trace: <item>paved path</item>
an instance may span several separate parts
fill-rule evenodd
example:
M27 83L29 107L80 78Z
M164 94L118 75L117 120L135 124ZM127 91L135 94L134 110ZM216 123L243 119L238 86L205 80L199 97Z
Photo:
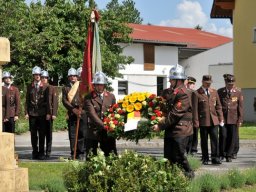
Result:
M240 140L240 150L238 155L238 159L236 159L229 163L223 161L222 165L202 165L198 172L204 171L202 172L210 171L208 172L217 171L224 171L229 169L236 168L242 169L256 166L256 140ZM163 157L163 139L154 139L150 141L146 140L142 140L137 144L133 142L122 140L117 140L117 147L119 152L125 149L131 149L143 154L147 154L159 157ZM46 161L54 162L59 161L60 157L67 158L70 156L70 152L68 136L68 131L62 132L53 132L53 145L52 154L51 158ZM24 134L15 136L15 145L16 151L19 155L20 161L31 161L31 154L32 152L30 140L30 132ZM199 148L199 153L195 156L200 159L201 153Z

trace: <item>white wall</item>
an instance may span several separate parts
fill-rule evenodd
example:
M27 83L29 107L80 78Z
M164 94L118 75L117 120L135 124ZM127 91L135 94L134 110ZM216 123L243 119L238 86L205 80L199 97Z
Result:
M157 76L165 77L164 82L164 88L169 87L167 78L169 71L172 65L176 65L178 62L178 47L162 46L155 46L155 70L151 71L144 71L144 59L143 44L133 44L129 45L121 44L124 48L123 55L130 56L134 57L134 61L131 65L126 65L124 70L120 70L120 73L124 75L123 80L128 80L128 93L137 92L146 92L157 93ZM118 95L118 80L121 80L117 78L114 80L112 80L112 86L114 89L114 93L118 100L124 96Z
M191 57L186 60L182 60L180 63L185 69L187 75L195 77L197 79L196 88L200 87L202 78L203 75L210 74L210 67L208 66L215 66L219 64L227 64L233 63L233 42L231 42L220 46L206 51ZM217 82L221 82L222 81L224 86L223 75L223 74L228 73L232 73L233 75L233 67L232 70L231 70L229 65L223 65L223 66L219 68L215 68L219 70L219 74L215 72L213 73L214 75L213 81ZM216 84L217 87L220 84ZM214 71L213 67L212 70Z

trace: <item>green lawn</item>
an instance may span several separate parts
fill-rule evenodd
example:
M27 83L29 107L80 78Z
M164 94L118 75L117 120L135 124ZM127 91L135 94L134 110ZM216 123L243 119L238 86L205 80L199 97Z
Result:
M24 167L28 168L29 174L29 189L32 190L41 190L59 192L63 192L67 191L64 186L63 180L62 177L62 173L63 169L67 163L58 163L38 162L21 162L20 164L19 162L19 167Z
M256 139L256 124L254 123L246 123L241 127L240 127L239 131L240 139L250 139L248 140L252 139L252 140Z

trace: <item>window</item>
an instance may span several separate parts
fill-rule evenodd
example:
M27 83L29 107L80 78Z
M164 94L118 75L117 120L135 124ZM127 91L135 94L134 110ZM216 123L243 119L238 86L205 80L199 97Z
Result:
M155 52L154 45L150 44L144 44L144 70L147 71L153 71L155 68Z
M157 77L157 95L160 96L162 95L162 92L164 88L164 77Z
M128 81L118 81L118 95L127 95L128 93Z

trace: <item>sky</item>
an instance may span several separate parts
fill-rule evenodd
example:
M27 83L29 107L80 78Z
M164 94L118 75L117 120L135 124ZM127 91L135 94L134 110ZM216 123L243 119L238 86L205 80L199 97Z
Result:
M213 0L134 0L136 9L140 12L140 15L143 19L143 24L148 24L165 26L193 28L198 25L202 26L202 30L222 35L224 36L233 37L233 29L229 19L211 19L210 16ZM105 9L106 5L111 0L95 0L96 4L97 4L99 9ZM36 2L38 0L26 0L27 4L32 1ZM122 0L118 1L122 3ZM44 0L41 1L44 2Z

